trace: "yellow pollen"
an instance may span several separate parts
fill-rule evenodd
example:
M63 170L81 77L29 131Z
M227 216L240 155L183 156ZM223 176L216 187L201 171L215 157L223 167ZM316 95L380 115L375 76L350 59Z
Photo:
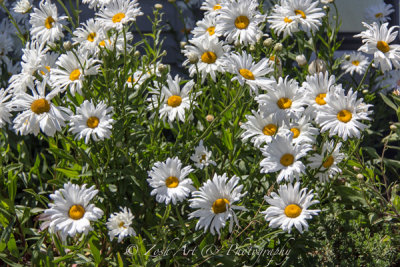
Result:
M82 218L83 217L85 213L85 209L80 205L74 205L70 207L68 214L70 218L74 220L78 220Z
M97 35L95 32L93 32L89 34L87 38L88 41L93 42L95 38Z
M315 102L319 105L324 105L326 104L325 97L326 97L326 93L322 93L318 95L317 95L315 99Z
M167 187L170 188L175 188L179 185L179 181L177 177L171 176L169 177L165 180L165 182Z
M280 62L279 58L277 58L273 55L271 56L270 56L269 60L275 62L275 60L277 64L280 64Z
M235 24L236 28L241 29L246 29L248 27L249 23L249 19L245 16L238 16L235 20Z
M352 60L352 64L356 66L360 66L359 65L360 62L358 60L354 60L353 62Z
M294 20L292 20L287 17L285 17L284 20L285 23L290 23Z
M222 213L226 211L226 205L229 205L230 203L227 199L223 198L222 198L215 200L212 206L212 210L215 214Z
M200 163L204 162L205 160L206 162L206 154L202 154L201 156Z
M271 136L275 134L277 130L277 126L274 124L269 124L265 126L264 127L262 131L264 135L266 135Z
M295 14L298 15L302 15L300 16L304 19L306 19L306 17L305 13L301 10L294 10Z
M391 50L390 49L390 48L388 44L386 43L388 42L382 41L378 41L377 43L377 47L381 52L385 53Z
M47 29L51 29L53 27L53 23L56 21L50 16L45 20L45 26Z
M208 51L206 52L204 52L201 57L202 62L209 64L211 64L215 62L217 58L216 54L214 52Z
M219 4L215 4L217 5L214 5L213 10L218 10L222 8L223 7Z
M212 27L208 27L207 30L207 31L209 34L211 36L215 34L215 26L210 26Z
M292 103L291 99L285 97L281 97L283 98L280 98L277 102L278 107L281 109L287 109L291 107Z
M45 68L46 68L49 73L51 68L49 67L51 66L45 66ZM41 71L39 72L43 75L47 74L43 71Z
M290 218L294 218L298 217L301 213L302 212L302 208L299 206L295 204L291 204L287 206L286 207L284 211L285 215Z
M135 80L136 79L132 78L132 76L129 76L127 80L128 84L129 83L135 82Z
M180 106L181 102L182 102L182 98L180 96L176 95L173 95L168 98L167 103L169 106L174 107Z
M281 157L280 162L281 164L286 167L292 165L294 161L294 156L291 154L285 154Z
M105 45L105 41L103 39L99 44L100 46L104 47Z
M50 105L48 101L46 99L42 98L40 99L38 99L32 102L31 106L31 110L35 113L39 115L40 114L48 112L50 109Z
M350 111L346 110L341 110L341 111L337 113L337 117L339 121L346 123L350 121L352 118L352 113Z
M125 223L121 221L119 224L119 228L122 228L120 227L125 228L126 228Z
M297 128L291 128L290 130L293 134L293 139L297 138L300 134L300 130Z
M112 21L113 23L117 23L121 22L122 19L125 18L125 14L123 13L117 13L117 14L113 16Z
M81 74L79 69L76 69L72 71L70 75L70 79L71 81L75 81L75 80L79 79L79 78Z
M247 69L240 69L239 72L245 79L251 80L255 80L254 74L249 70Z
M383 17L383 13L379 13L375 14L376 19L377 18L379 18Z
M323 162L322 166L327 169L334 163L334 159L333 156L329 156L326 160L327 161Z
M89 117L87 121L87 125L88 127L93 129L97 127L99 123L99 119L96 117Z

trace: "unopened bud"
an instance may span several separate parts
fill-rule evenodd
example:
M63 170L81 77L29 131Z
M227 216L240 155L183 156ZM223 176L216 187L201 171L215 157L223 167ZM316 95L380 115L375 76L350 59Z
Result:
M243 123L240 121L238 123L239 126L242 126Z
M156 3L154 6L154 8L159 10L163 8L163 5L159 3Z
M345 55L345 57L344 57L346 61L349 61L351 57L350 55Z
M364 94L367 94L369 91L366 89L362 90L363 95Z
M188 55L188 59L191 64L196 64L199 60L198 56L194 53L189 53Z
M268 39L264 40L263 45L266 47L270 47L272 45L273 41L273 39L271 38L266 38Z
M69 41L65 41L63 44L63 48L68 51L72 49L72 43Z
M394 89L396 90L393 90L392 94L398 96L400 96L400 90L398 89Z
M180 47L183 48L187 45L187 42L182 41L181 43L180 41Z
M308 68L308 71L310 75L320 72L325 72L326 70L326 64L323 60L319 59L315 59L317 60L312 61Z
M306 65L307 63L306 57L302 54L297 56L296 55L296 60L299 66L301 66L301 67Z
M274 51L282 51L283 47L284 46L280 43L276 43L278 44L275 44L274 49Z
M255 51L256 49L255 45L251 44L253 45L250 45L249 49L251 50L249 51Z
M158 71L161 72L165 72L163 71L167 70L167 66L161 63L158 65Z
M140 57L141 55L142 54L138 51L135 51L134 54L135 57Z
M210 114L209 113L206 117L206 119L208 122L212 122L214 120L214 116Z
M390 130L392 131L396 131L397 130L397 126L393 124L391 125L390 126Z
M360 170L360 168L356 166L353 166L353 170L357 172L361 171Z
M362 179L365 177L360 173L359 172L356 176L357 179Z

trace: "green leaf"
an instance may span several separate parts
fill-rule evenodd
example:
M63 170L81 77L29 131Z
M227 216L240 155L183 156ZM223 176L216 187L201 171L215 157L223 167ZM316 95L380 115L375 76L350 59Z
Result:
M64 175L70 178L78 178L80 174L78 171L69 169L61 168L56 168L56 171L63 173Z
M13 234L11 234L9 239L7 243L7 247L9 251L14 257L19 258L19 251Z
M94 236L89 240L90 248L91 252L96 264L99 264L101 261L100 249L101 249L100 243L98 239Z
M381 93L380 94L380 95L385 103L390 107L396 111L398 110L398 108L388 97Z

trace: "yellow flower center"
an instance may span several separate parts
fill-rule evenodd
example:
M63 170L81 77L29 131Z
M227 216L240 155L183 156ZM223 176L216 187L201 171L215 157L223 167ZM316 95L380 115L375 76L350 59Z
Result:
M171 176L169 177L165 180L165 182L167 187L170 188L175 188L179 185L179 181L177 177Z
M72 206L71 206L68 213L70 218L74 220L78 220L82 218L83 217L85 213L85 209L80 205L74 205Z
M176 95L173 95L168 98L167 103L169 106L174 107L180 106L181 102L182 102L182 98L180 96Z
M121 221L119 224L119 228L127 228L123 225L125 225L124 222Z
M379 13L375 14L376 19L377 18L379 18L383 17L383 13Z
M277 126L274 124L269 124L265 126L262 131L264 135L266 135L271 136L275 134L277 130Z
M302 15L300 16L304 19L306 19L306 17L305 13L301 10L294 10L295 14L298 15Z
M356 66L359 66L360 62L358 60L354 60L353 62L352 60L352 64Z
M50 109L50 105L48 101L46 99L42 98L40 99L38 99L32 102L31 106L31 110L35 113L39 115L40 114L48 112Z
M341 111L337 113L337 117L339 121L346 123L350 121L352 118L352 113L350 111L346 110L341 110Z
M297 138L300 134L300 129L293 127L295 128L291 128L290 130L293 134L293 139Z
M280 98L277 102L278 107L281 109L287 109L291 107L292 103L291 99L285 97L281 97L283 98Z
M208 27L207 30L207 31L209 34L211 36L215 34L215 26L210 26L212 27Z
M323 162L322 166L327 169L334 163L334 159L333 156L329 156L326 160L327 161Z
M87 126L93 129L97 127L99 123L99 118L95 117L89 117L87 121Z
M45 66L45 68L49 73L51 68L50 67L50 66ZM43 75L47 74L43 71L41 71L39 72Z
M302 208L299 206L295 204L291 204L287 206L284 211L285 215L290 218L294 218L298 217L301 213L302 212Z
M291 154L285 154L281 157L280 162L281 164L286 167L292 165L294 161L294 156Z
M287 17L285 17L284 20L285 23L290 23L294 20L292 20Z
M46 18L45 22L45 26L47 29L51 29L53 27L53 23L56 21L50 16Z
M378 41L377 43L377 47L381 52L385 53L391 50L390 49L390 48L387 42L383 41Z
M87 38L88 41L93 42L95 38L97 35L95 32L93 32L89 34Z
M255 80L254 74L249 70L247 69L240 69L239 72L245 79L251 80Z
M112 21L113 23L117 23L121 22L121 20L125 18L125 14L123 13L117 13L117 14L113 16Z
M213 10L218 10L222 8L223 7L219 4L215 4L217 5L214 5Z
M325 97L326 97L326 93L322 93L318 95L317 95L315 99L315 102L319 105L324 105L326 104Z
M249 23L249 19L245 16L238 16L235 20L235 24L236 28L241 29L246 29L248 27Z
M226 211L226 205L229 205L230 203L227 199L223 198L222 198L215 200L212 206L212 210L215 214L222 213Z
M201 156L200 163L204 163L202 162L206 161L206 154L202 154Z
M75 81L75 80L79 79L79 78L81 74L80 70L78 69L76 69L72 71L70 75L70 79L71 81Z
M214 52L208 51L206 52L204 52L201 57L202 62L209 64L211 64L215 62L217 58L216 54Z

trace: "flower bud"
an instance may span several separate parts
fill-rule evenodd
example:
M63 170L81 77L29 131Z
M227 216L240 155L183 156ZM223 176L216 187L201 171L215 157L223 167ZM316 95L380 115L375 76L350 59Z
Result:
M365 177L360 173L359 172L356 176L357 179L362 179Z
M323 60L319 59L315 59L317 60L312 61L308 68L308 71L310 75L320 72L325 72L326 70L326 64Z
M357 172L361 171L360 170L360 168L356 166L353 166L353 170Z
M283 47L284 46L280 43L276 43L278 44L275 44L274 49L274 51L282 51Z
M159 3L156 3L154 6L154 8L159 10L163 8L163 5Z
M189 53L188 55L188 59L191 64L196 64L199 60L198 56L194 53Z
M72 48L73 47L71 42L70 41L66 41L63 43L63 47L66 51L70 51Z
M141 55L141 53L140 52L136 50L134 53L135 58L136 57L140 57Z
M369 91L366 89L362 90L363 95L364 94L367 94Z
M296 58L296 60L299 66L301 66L301 67L306 65L307 63L306 57L302 54L301 55L297 55Z
M350 60L351 56L349 55L345 55L345 60L348 61Z
M273 39L271 38L266 38L268 39L264 40L263 45L266 47L270 47L272 45L273 41Z
M391 125L390 126L390 130L392 131L396 131L397 130L397 126L393 124Z
M208 122L212 122L214 120L214 116L210 114L209 113L206 117L206 119Z
M187 44L188 43L183 41L181 42L180 43L180 47L183 49Z
M163 72L167 70L169 68L167 66L161 63L158 65L158 70L159 72Z
M256 49L255 45L251 44L253 45L250 45L249 49L251 50L249 51L255 51Z

